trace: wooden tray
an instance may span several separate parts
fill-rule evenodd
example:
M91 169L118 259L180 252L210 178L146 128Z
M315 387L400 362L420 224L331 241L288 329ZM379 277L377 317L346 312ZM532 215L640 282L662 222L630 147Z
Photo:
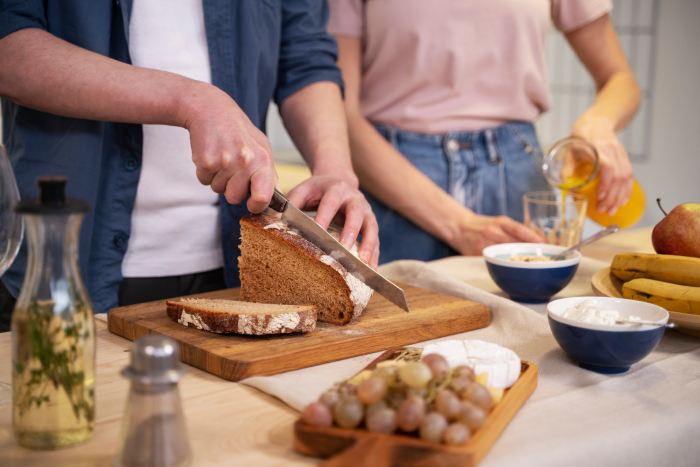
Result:
M131 340L150 334L163 334L180 341L182 361L228 380L237 381L250 377L272 375L406 345L486 327L490 322L489 307L471 301L407 285L400 284L404 291L411 311L407 313L375 293L361 316L349 325L339 326L319 322L315 331L308 333L281 334L265 336L248 336L233 334L217 334L183 326L169 319L166 313L165 300L113 309L108 314L108 327L111 332ZM229 289L196 296L202 298L237 299L240 289Z
M361 429L345 429L338 427L325 428L306 425L301 419L294 423L294 448L302 454L318 457L332 457L322 465L328 467L348 467L361 466L384 467L400 466L413 467L474 467L479 463L535 389L538 381L538 369L535 364L523 361L519 379L513 386L505 391L503 399L490 413L485 425L475 433L465 446L449 446L430 443L409 435L393 435L374 433ZM384 353L365 369L374 369L379 362L389 359L398 349L393 349Z
M622 292L623 282L612 274L609 267L600 270L593 275L591 279L591 285L593 290L596 295L618 298L624 298ZM677 325L676 330L685 334L700 337L700 315L694 315L669 311L669 320Z

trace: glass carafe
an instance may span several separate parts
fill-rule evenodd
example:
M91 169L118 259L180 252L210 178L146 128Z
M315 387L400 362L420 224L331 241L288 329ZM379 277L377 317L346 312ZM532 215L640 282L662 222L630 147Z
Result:
M87 202L65 198L66 179L61 177L45 177L38 180L40 198L20 201L15 208L24 218L29 249L27 268L23 285L12 316L13 404L13 426L15 437L20 445L34 449L56 449L77 444L86 440L91 436L94 427L95 335L92 306L82 281L77 262L79 232L83 214L90 209Z
M631 227L640 219L644 212L645 206L645 194L639 183L634 179L631 196L626 204L618 208L614 215L609 215L605 212L598 212L598 198L597 194L600 181L599 166L599 156L595 147L585 139L574 137L569 137L555 143L546 157L542 167L544 175L549 184L562 190L565 198L568 191L580 194L588 200L587 217L605 227L615 224L623 228Z

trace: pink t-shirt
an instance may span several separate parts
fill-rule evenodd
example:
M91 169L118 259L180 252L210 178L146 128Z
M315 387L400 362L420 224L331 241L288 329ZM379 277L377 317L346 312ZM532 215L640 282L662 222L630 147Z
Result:
M477 130L494 126L509 121L533 121L550 107L545 60L545 41L550 21L562 32L572 31L608 13L613 8L610 0L330 0L331 12L328 29L332 35L362 37L364 46L361 103L363 113L371 121L411 131L426 133L442 133L458 130Z

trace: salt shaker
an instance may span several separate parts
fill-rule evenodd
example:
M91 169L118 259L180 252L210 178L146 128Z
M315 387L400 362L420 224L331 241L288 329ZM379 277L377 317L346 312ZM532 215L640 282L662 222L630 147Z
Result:
M131 364L122 371L122 375L131 380L131 389L127 403L115 461L115 467L185 467L191 465L192 459L177 383L184 375L185 371L179 360L178 344L172 339L164 336L148 336L137 340L131 347Z

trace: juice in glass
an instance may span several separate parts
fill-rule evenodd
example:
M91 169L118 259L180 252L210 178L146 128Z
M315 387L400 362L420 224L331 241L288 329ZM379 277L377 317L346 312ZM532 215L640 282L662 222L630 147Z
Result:
M634 179L631 196L626 204L618 208L617 212L611 216L604 212L598 212L597 208L598 202L597 192L600 181L599 166L599 157L596 148L584 139L571 137L557 142L550 151L543 165L543 171L546 179L551 185L561 189L564 199L569 191L580 194L588 200L587 217L605 227L615 224L622 228L630 227L638 221L643 214L645 206L645 194L638 182Z

